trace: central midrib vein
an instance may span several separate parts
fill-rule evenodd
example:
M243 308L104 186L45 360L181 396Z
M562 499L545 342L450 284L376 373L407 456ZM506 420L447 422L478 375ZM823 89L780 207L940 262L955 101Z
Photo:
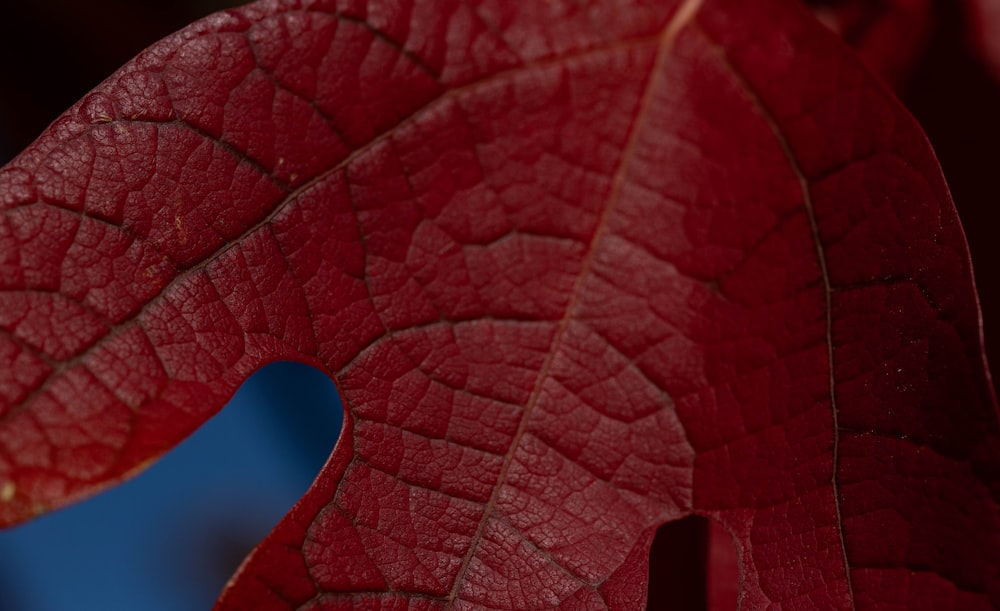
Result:
M657 41L658 50L653 67L647 78L643 93L607 197L605 205L590 242L570 298L552 340L546 359L541 368L530 397L524 408L518 428L513 437L499 474L476 531L472 538L447 599L446 609L451 610L462 588L466 573L496 508L496 504L517 450L539 399L542 387L549 374L553 362L560 349L565 332L575 313L576 307L591 270L595 255L607 229L608 220L619 201L632 158L655 92L678 35L693 18L704 0L684 0L664 28Z

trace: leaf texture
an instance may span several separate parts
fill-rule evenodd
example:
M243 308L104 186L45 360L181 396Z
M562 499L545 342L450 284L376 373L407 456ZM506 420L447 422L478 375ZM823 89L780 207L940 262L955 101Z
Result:
M649 543L658 524L693 514L708 516L730 532L740 560L742 604L747 607L988 609L1000 604L997 409L982 356L977 305L964 238L934 156L910 116L802 6L780 0L590 1L263 1L201 21L147 50L86 97L0 173L0 521L10 524L41 514L135 473L217 411L246 377L267 362L293 358L329 371L345 399L346 429L314 486L244 564L220 598L218 609L578 609L642 607Z

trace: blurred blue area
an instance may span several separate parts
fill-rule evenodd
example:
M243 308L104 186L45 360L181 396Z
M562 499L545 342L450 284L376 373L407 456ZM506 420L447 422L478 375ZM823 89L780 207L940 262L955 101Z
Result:
M250 378L221 412L179 446L138 477L92 499L8 531L0 531L0 611L128 610L167 611L210 609L223 585L245 556L305 492L328 457L342 426L342 407L335 386L325 374L305 365L283 362L269 365Z

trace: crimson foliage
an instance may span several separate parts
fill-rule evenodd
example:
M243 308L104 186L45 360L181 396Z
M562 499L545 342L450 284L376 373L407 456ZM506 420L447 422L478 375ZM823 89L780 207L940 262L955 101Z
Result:
M918 127L889 91L801 6L791 0L561 3L272 0L209 17L151 47L84 98L0 173L0 521L11 524L65 504L136 472L212 415L252 371L279 358L310 362L335 378L348 410L345 432L312 489L245 563L219 601L219 608L633 608L644 603L649 543L658 525L692 515L705 516L729 532L739 558L741 603L747 606L991 608L999 603L997 408L982 356L977 304L965 242L937 163Z

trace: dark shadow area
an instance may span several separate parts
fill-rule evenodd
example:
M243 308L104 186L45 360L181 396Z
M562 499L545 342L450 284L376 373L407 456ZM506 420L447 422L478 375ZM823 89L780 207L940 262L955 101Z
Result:
M31 2L9 2L3 4L3 16L0 20L0 84L0 139L10 148L3 153L14 154L36 138L45 127L86 93L147 46L199 18L219 10L244 4L241 0L178 0L166 3L134 2L127 0L95 0L83 3L70 0L35 0Z
M703 611L708 609L707 580L708 546L708 519L693 515L682 519L666 523L659 527L650 550L650 573L648 590L647 609L651 611L671 610L682 611Z
M32 608L28 603L29 601L23 595L23 589L11 578L18 558L4 556L0 556L0 609L5 610L16 610L23 609L27 610Z
M720 523L693 515L676 521L665 523L657 530L650 552L650 574L648 590L647 609L651 611L734 611L738 608L739 586L740 581L738 555L731 536Z
M1000 134L1000 82L981 58L970 37L966 3L946 0L935 0L930 3L932 13L928 44L913 60L898 84L896 92L926 133L941 165L969 243L985 325L986 351L992 363L1000 363L1000 331L996 328L1000 319L1000 284L994 281L996 262L1000 260L1000 242L993 236L1000 217L995 179L996 169L1000 163L1000 147L995 146ZM848 27L841 35L852 47L862 43L881 18L895 11L905 11L904 4L920 4L881 1L805 0L809 6L843 11Z
M265 414L269 418L277 439L284 443L290 459L297 460L306 471L324 463L331 451L331 439L336 439L342 425L343 408L339 394L334 384L326 374L310 366L292 362L277 362L269 365L259 371L244 384L245 391L260 394Z
M969 243L985 324L986 351L995 368L1000 362L1000 283L995 281L997 263L1000 259L1000 241L995 236L1000 218L1000 199L996 182L997 170L1000 165L1000 113L1000 84L968 42L961 2L936 2L935 7L935 33L928 50L901 97L925 130L942 166Z

